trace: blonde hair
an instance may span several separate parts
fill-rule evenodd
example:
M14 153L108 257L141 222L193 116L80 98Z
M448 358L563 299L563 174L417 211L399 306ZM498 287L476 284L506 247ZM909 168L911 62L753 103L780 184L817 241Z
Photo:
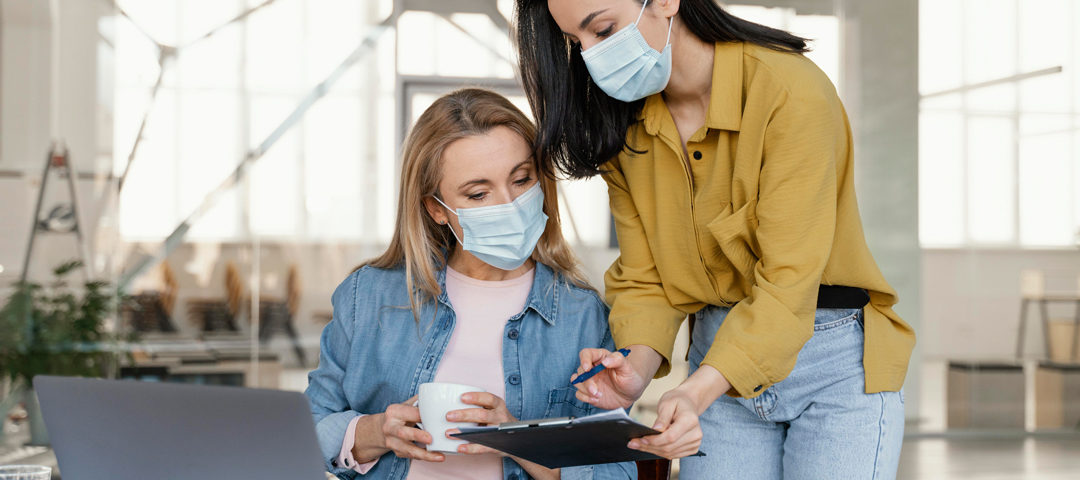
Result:
M507 99L492 91L476 88L464 88L440 97L420 116L407 138L403 150L396 226L390 245L384 253L363 263L360 267L395 268L404 264L411 309L418 320L419 304L442 293L436 278L436 271L445 267L448 254L454 251L456 240L447 227L436 223L425 209L424 198L437 194L442 174L442 156L446 148L455 141L467 137L484 134L496 127L506 127L520 135L531 148L535 145L536 129L532 122ZM543 209L549 220L531 258L553 269L555 273L577 286L592 289L581 269L580 264L562 235L559 213L556 177L552 171L534 157L539 182L544 195Z

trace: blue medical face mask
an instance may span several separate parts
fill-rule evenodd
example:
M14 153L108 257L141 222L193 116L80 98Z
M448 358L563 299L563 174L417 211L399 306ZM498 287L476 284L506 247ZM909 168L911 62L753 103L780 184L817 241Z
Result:
M450 211L458 216L463 231L462 238L458 236L451 225L447 225L464 249L486 263L502 270L513 270L521 266L531 255L539 239L545 230L548 217L543 211L544 195L538 183L510 203L483 207L460 209L453 209L436 197L437 201Z
M662 91L668 83L672 69L670 36L673 19L669 19L669 29L665 47L662 52L658 52L649 45L637 27L648 1L644 4L636 22L625 27L606 39L580 53L594 82L611 97L624 102L632 102Z

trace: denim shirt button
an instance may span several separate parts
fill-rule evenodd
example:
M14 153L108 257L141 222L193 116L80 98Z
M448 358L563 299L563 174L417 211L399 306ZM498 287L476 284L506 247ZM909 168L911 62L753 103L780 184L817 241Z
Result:
M516 385L520 384L520 376L517 374L513 374L508 377L509 384Z
M516 329L510 329L508 333L508 337L509 339L514 340L518 339L519 335L519 331Z
M508 478L508 480L519 480L519 476L516 474L511 474Z

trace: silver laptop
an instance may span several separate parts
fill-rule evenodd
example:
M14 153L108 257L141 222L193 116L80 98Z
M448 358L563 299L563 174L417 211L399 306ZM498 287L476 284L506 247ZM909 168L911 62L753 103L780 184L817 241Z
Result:
M300 393L269 390L43 376L37 376L34 380L46 425L64 480L247 480L322 480L326 478L307 398Z

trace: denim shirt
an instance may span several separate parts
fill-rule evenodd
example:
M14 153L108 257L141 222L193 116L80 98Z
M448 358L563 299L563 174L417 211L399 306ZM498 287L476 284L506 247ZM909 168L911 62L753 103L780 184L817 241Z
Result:
M445 291L445 269L436 273L442 292L437 299L421 304L418 324L410 308L404 269L363 268L350 275L332 294L333 318L323 331L319 366L308 375L309 385L306 391L314 418L320 447L329 472L344 480L366 477L397 480L406 478L410 461L387 452L365 476L336 464L349 422L358 415L383 413L389 405L405 401L417 393L420 384L432 381L455 326L456 316ZM584 348L614 348L607 322L608 309L595 292L572 285L545 265L537 262L533 282L524 310L507 320L503 337L503 365L506 407L513 416L520 420L569 416L579 417L600 411L577 399L568 379L579 366L579 351ZM636 464L626 463L564 468L561 472L563 479L617 479L636 478ZM514 460L503 458L503 480L527 479L528 475Z

